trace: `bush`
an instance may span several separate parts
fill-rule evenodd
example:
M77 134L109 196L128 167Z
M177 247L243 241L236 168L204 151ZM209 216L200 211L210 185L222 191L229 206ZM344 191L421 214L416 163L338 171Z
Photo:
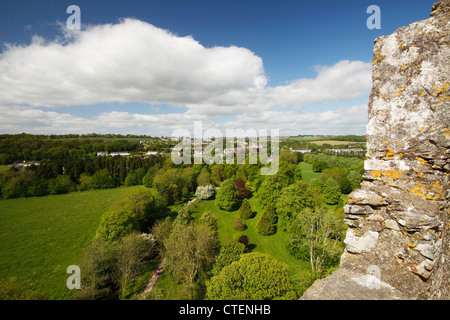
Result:
M268 236L273 234L276 233L276 225L277 219L276 214L270 203L268 203L264 209L259 220L256 225L256 228L257 232L261 235Z
M233 223L233 228L236 230L241 231L245 230L246 226L245 225L240 218L235 218L234 222Z
M195 196L199 198L200 199L205 200L209 199L213 196L215 191L214 187L210 184L209 185L203 186L199 186L196 191Z
M244 199L241 206L238 211L238 214L241 219L250 219L253 215L253 213L249 203L247 199Z
M247 235L241 235L238 240L238 243L242 243L245 246L247 246L249 242L249 239Z

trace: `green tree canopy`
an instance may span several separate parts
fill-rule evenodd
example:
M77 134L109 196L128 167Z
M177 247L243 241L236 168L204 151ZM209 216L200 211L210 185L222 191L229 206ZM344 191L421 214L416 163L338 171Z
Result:
M338 203L340 199L341 194L339 185L334 179L330 178L324 182L323 190L322 190L325 203L332 205Z
M224 210L230 211L234 209L238 203L238 192L236 186L233 181L232 179L226 179L222 184L216 195L216 199L215 202L218 207Z
M240 255L240 259L223 268L218 275L214 276L207 283L207 288L206 299L215 300L262 300L285 299L295 299L296 297L287 269L287 265L278 261L270 255L257 252Z
M288 228L291 222L297 215L300 212L306 207L313 208L315 204L314 194L308 184L304 180L299 180L293 184L282 189L280 196L277 201L277 207L276 211L278 215L278 226L284 229Z
M256 225L256 229L259 234L262 235L267 236L276 233L276 227L277 217L275 211L270 203L268 203L265 207L261 215L261 216Z
M245 198L242 203L241 206L238 211L238 216L242 219L249 219L253 216L253 212L250 205L249 201Z
M216 258L212 271L213 275L218 275L221 270L226 266L231 264L233 262L239 260L240 256L244 253L245 249L245 244L236 241L230 240L224 244L221 248L219 253Z
M343 222L343 209L338 212L333 212L324 208L318 208L314 209L306 208L297 215L289 230L288 242L287 247L290 253L296 257L303 260L309 260L314 274L319 275L321 274L327 261L335 255L339 254L336 246L336 242L343 239L345 235L345 225ZM334 242L333 246L330 245Z
M268 203L274 204L280 195L283 188L289 185L289 178L285 174L279 173L278 174L266 176L260 187L258 191L258 195L261 203L264 207Z

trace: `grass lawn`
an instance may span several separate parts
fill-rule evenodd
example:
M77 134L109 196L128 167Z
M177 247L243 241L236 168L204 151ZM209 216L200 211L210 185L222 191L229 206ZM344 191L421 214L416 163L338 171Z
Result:
M320 176L320 173L312 171L312 164L310 164L306 162L301 162L297 165L299 165L302 171L302 179L308 183L309 184L310 184L312 179L321 177Z
M92 190L61 195L50 195L42 197L37 197L0 200L0 278L17 277L17 285L29 287L45 294L51 299L61 299L67 293L66 299L70 294L66 287L67 274L66 270L69 265L75 265L79 263L86 245L94 236L102 214L116 201L124 197L126 193L137 187L121 187L121 188L102 190Z

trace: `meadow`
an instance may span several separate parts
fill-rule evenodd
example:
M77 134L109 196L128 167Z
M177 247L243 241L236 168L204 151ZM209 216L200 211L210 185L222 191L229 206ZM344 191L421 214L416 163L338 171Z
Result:
M17 285L35 290L50 299L61 299L70 297L71 292L66 289L66 281L68 276L66 272L68 265L78 265L84 250L89 242L94 236L102 214L116 201L121 198L134 187L122 187L113 189L83 191L60 195L50 195L43 197L37 197L0 200L0 273L0 280L15 277Z
M319 141L314 141L313 143L320 146L326 144L328 144L334 146L346 145L355 144L361 144L360 142L348 141L330 140L317 140Z

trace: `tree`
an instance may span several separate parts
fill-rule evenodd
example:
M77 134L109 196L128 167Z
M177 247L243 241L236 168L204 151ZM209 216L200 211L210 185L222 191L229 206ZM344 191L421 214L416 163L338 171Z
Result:
M95 237L105 241L113 242L128 234L134 230L139 230L140 226L136 217L131 211L123 207L119 207L107 212L102 215L101 221L99 226L97 229Z
M165 249L164 245L165 241L169 238L172 231L173 226L171 220L170 222L170 217L167 217L163 220L159 221L152 227L151 232L154 236L156 240L156 246L159 252L161 257L163 257L165 253Z
M286 229L299 212L301 212L305 207L313 208L315 204L314 195L309 186L305 181L299 180L293 184L282 189L280 196L277 201L276 210L278 217L278 226Z
M181 193L178 185L176 184L172 184L168 187L167 192L168 190L168 197L169 203L174 204L178 204L181 200Z
M221 247L220 251L215 260L212 272L213 275L218 275L221 270L226 266L230 265L233 262L239 260L240 256L244 253L245 249L245 244L231 240L230 240Z
M140 184L138 180L138 177L134 171L135 170L131 170L128 174L125 179L125 185L127 186L131 186Z
M168 239L164 243L166 256L169 270L177 283L183 283L189 287L193 285L199 273L203 275L209 270L212 265L218 243L217 233L209 227L203 224L197 225L190 224L179 228L173 231Z
M214 276L207 283L206 299L213 300L261 300L284 299L295 299L296 297L287 269L287 265L278 261L269 255L257 252L241 255L239 260L231 263L223 268L218 275Z
M259 220L256 225L256 229L259 234L261 235L268 236L274 234L276 231L276 227L277 217L275 211L270 203L268 203L264 209Z
M353 189L350 181L347 177L343 177L339 185L339 186L341 193L346 194L347 194L351 193Z
M341 193L340 190L338 183L333 179L332 178L328 178L324 183L323 190L323 195L325 203L329 204L331 205L336 204L339 202Z
M92 177L87 173L85 172L80 175L80 182L79 189L80 191L84 191L87 190L91 188L91 183Z
M207 166L203 167L200 173L197 178L197 185L200 186L204 186L212 184L211 180L211 176L209 172Z
M248 198L250 195L250 193L246 186L246 185L245 181L241 178L237 178L239 179L234 179L233 181L236 186L238 191L238 195L239 199L241 199Z
M130 281L134 279L143 269L146 259L154 254L155 243L151 236L147 234L131 233L121 239L118 245L116 269L117 282L120 283L121 293L122 299L126 297L127 289Z
M217 219L215 215L213 214L211 210L207 211L205 211L202 215L199 220L199 222L208 226L212 229L215 230L217 230Z
M221 164L217 164L211 167L211 180L216 184L214 185L219 185L219 183L223 180L224 172L224 166Z
M106 168L95 172L91 178L90 183L90 187L94 188L95 189L104 189L111 188L115 187L114 180L111 176Z
M181 228L190 224L193 220L190 207L185 206L179 210L177 215L173 223L173 227L174 229Z
M238 211L238 216L242 219L249 219L253 216L253 212L250 206L249 201L245 198L242 203L241 206Z
M319 277L322 272L326 261L336 254L335 245L330 247L330 243L333 238L338 239L343 239L345 227L343 223L342 215L332 212L324 208L317 208L315 209L305 208L296 218L289 230L288 243L287 247L290 253L297 257L297 258L310 261L312 271Z
M325 161L314 161L313 164L313 171L317 172L321 172L328 167L328 163Z
M353 190L360 188L361 183L363 179L362 176L359 172L355 171L350 171L347 176L347 177L351 184Z
M283 188L289 186L289 178L284 174L278 174L266 176L260 187L258 191L258 195L261 203L264 206L269 203L274 204L280 195Z
M198 186L195 195L200 199L205 200L209 199L214 195L215 191L214 187L211 185L207 185L203 186Z
M82 289L80 293L80 298L85 299L96 299L104 297L118 288L116 273L115 268L117 260L117 248L113 243L101 241L100 239L94 238L84 252L81 263L82 277Z
M54 179L49 180L48 189L50 194L62 194L71 192L76 190L76 186L74 182L71 180L69 176L65 175L59 175Z
M223 182L221 187L217 193L215 202L217 206L221 209L228 211L230 211L234 209L238 203L238 194L237 189L232 179L228 179Z

